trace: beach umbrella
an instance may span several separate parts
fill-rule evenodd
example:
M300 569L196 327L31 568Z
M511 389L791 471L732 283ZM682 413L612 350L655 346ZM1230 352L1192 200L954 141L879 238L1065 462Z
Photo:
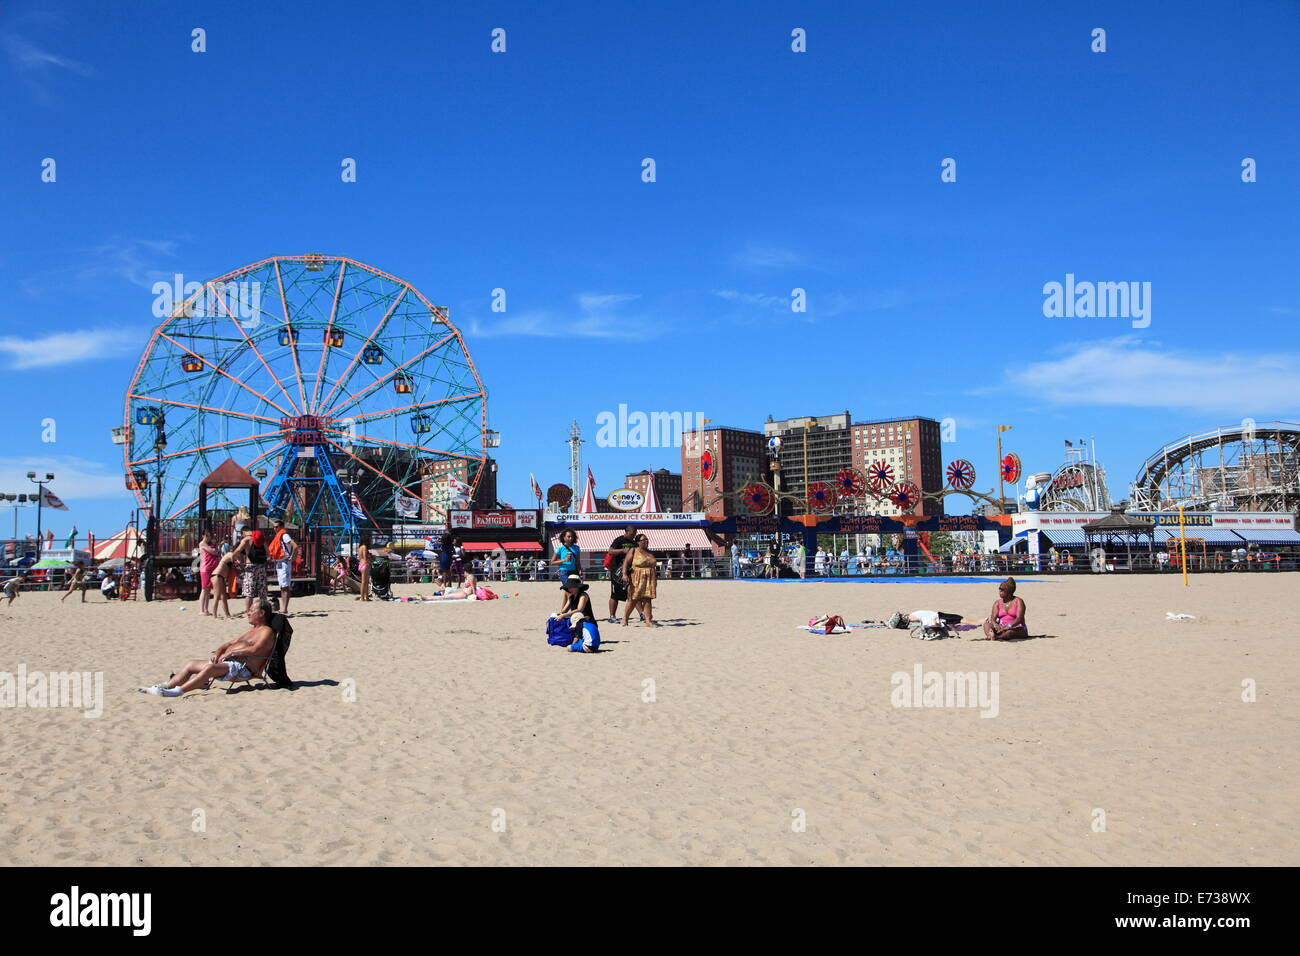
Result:
M48 568L67 568L72 566L72 563L66 560L54 558L44 558L31 566L35 569Z

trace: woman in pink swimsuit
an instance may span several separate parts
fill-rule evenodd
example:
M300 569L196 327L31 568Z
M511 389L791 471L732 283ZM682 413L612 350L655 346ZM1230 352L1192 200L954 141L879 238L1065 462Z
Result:
M1014 578L1008 578L999 585L999 599L994 603L989 618L983 623L984 639L991 640L1027 638L1028 634L1025 617L1026 605L1022 599L1015 597L1016 583Z

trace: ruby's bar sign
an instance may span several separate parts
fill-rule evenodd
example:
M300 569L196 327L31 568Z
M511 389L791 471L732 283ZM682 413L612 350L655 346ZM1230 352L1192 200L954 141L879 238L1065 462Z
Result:
M451 511L449 517L450 528L473 529L518 529L523 528L536 529L538 525L538 512L534 510L502 510L498 511Z

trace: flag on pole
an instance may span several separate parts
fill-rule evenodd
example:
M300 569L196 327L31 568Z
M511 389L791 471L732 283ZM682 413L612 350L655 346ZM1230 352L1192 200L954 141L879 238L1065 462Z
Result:
M47 529L46 533L45 550L53 550L54 537L52 529Z
M1068 447L1073 447L1073 443L1069 440L1065 440L1065 446Z
M449 475L448 478L451 507L456 510L467 510L471 507L472 491L469 485Z
M543 494L542 490L534 475L530 472L530 477L531 489L539 504L539 506L542 504Z
M394 504L396 514L400 517L405 518L415 518L419 516L420 499L409 497L399 492L395 493Z
M41 491L41 503L43 507L61 510L69 510L68 506L63 503L62 500L47 488L43 487Z
M73 549L75 545L75 541L77 533L77 529L74 523L72 528L65 544L65 549Z
M353 516L359 518L365 519L368 517L363 509L355 491L351 491L349 496L350 508Z

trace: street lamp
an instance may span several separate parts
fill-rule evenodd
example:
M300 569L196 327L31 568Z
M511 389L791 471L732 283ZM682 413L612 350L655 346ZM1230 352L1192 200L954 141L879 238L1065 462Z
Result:
M775 552L772 556L772 567L776 569L779 575L779 557L783 545L781 531L781 470L780 455L782 440L779 436L774 436L768 440L768 450L774 490L773 501L773 512L776 519L774 536L775 544Z
M144 564L144 595L146 602L152 602L154 595L157 561L160 548L163 469L163 453L167 444L164 415L160 411L155 422L155 434L154 445L156 468L154 499L146 532L146 556Z
M37 561L40 557L42 525L42 511L45 492L44 485L55 478L54 474L46 473L43 479L38 479L36 471L28 471L27 478L37 485L38 491L36 500L37 504L37 530L36 534L37 552Z
M349 494L345 506L348 510L344 517L346 518L349 531L349 554L355 553L355 516L351 513L352 503L352 498L355 494L355 488L360 482L360 476L358 470L345 467L337 469L336 474L339 480L348 490Z

